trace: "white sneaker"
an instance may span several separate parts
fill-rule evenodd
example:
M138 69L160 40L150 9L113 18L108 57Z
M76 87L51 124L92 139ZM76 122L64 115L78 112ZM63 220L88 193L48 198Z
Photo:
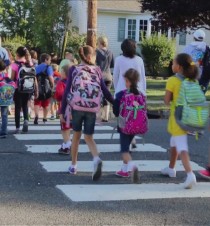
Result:
M189 175L188 175L185 182L184 183L184 188L187 189L191 189L192 187L192 186L196 185L197 181L196 182L196 177L194 173L193 173Z
M176 176L176 170L168 167L167 167L161 170L161 172L162 174L168 176L172 178L175 178Z

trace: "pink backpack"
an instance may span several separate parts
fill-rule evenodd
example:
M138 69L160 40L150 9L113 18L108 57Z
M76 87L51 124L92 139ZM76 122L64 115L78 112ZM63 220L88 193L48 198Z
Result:
M120 111L118 119L118 125L122 133L130 135L145 134L148 130L148 121L147 114L145 97L141 94L137 95L135 95L126 91L125 92L120 102Z
M81 66L76 67L77 72L75 76L73 76L72 87L71 85L70 95L71 97L70 104L73 109L78 111L98 113L100 110L102 96L101 83L101 77L100 72L99 72L97 67L93 66L83 65Z

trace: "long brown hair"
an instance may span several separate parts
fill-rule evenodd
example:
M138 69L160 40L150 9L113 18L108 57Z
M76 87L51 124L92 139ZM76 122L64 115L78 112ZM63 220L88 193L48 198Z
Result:
M129 69L125 74L124 76L131 84L130 88L130 92L136 95L140 94L139 93L138 86L138 81L139 83L140 76L137 70L133 69Z
M81 59L81 60L90 65L95 65L95 62L90 62L92 61L88 59L87 56L90 55L94 55L95 53L95 52L94 48L88 45L85 46L81 47L80 47L79 51L79 55Z
M183 74L185 77L193 80L197 78L199 74L199 71L197 65L193 61L191 56L187 54L183 53L182 54L178 54L176 58L175 57L175 62L176 60L177 64L181 66L183 70Z

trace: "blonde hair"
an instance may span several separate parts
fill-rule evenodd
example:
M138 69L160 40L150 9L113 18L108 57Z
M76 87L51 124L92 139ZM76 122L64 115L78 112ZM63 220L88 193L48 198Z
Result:
M99 43L104 47L108 47L108 41L107 37L103 36L102 36L98 38L98 43Z
M51 64L51 65L53 69L53 71L58 71L59 70L59 66L56 64Z

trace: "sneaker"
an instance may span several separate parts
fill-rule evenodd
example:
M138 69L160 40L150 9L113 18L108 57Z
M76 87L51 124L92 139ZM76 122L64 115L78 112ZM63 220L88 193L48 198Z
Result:
M190 174L192 175L188 175L186 181L184 183L184 188L187 189L191 189L193 185L196 185L197 181L196 182L196 177L194 173Z
M132 144L132 149L136 149L137 147L137 145L136 144Z
M138 182L139 184L139 172L137 167L135 166L132 171L131 174L131 178L132 182L137 184Z
M119 171L118 171L114 174L117 176L124 178L129 178L130 176L129 172L124 172L121 170Z
M61 147L58 151L59 154L68 155L70 154L70 148L65 148L65 149Z
M5 133L0 133L0 139L4 139L7 138L7 134Z
M20 132L21 134L20 129L16 129L13 133L14 134L20 134Z
M50 118L50 120L55 120L55 116L53 114Z
M28 131L28 122L29 121L25 120L23 125L22 132L27 133Z
M176 176L176 170L168 167L165 168L161 170L162 175L164 175L168 176L172 178L175 178Z
M47 121L48 120L43 118L43 123L46 123Z
M204 178L210 180L210 170L208 169L204 170L202 170L198 172L199 175Z
M76 175L75 174L77 173L77 169L71 166L70 166L68 170L70 174Z
M34 122L35 125L38 125L38 117L35 117Z
M92 180L95 181L99 180L101 176L102 172L102 161L100 160L96 163L94 163L94 168L92 176Z

